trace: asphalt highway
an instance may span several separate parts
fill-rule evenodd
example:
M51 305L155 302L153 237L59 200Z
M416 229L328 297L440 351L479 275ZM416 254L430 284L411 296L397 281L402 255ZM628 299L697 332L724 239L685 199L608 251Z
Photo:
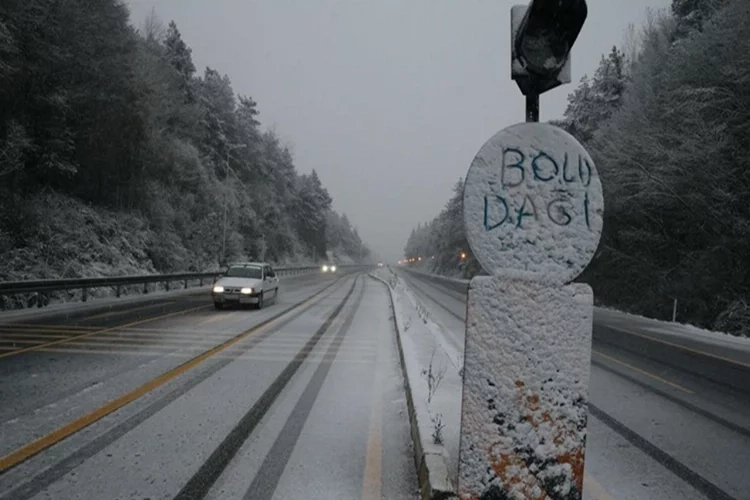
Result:
M590 387L590 410L586 464L586 496L603 500L615 499L658 500L703 498L740 500L750 498L750 476L746 472L750 461L750 386L739 380L750 366L750 358L746 343L718 342L678 332L680 328L660 326L657 322L612 311L597 310L595 314ZM443 325L448 343L463 351L466 294L416 273L400 272L401 276L439 324Z
M360 499L414 499L417 494L417 481L397 350L386 288L362 273L331 275L310 274L282 279L280 296L261 310L235 308L215 312L206 288L118 304L106 308L66 311L41 316L34 311L0 320L0 500L43 499Z

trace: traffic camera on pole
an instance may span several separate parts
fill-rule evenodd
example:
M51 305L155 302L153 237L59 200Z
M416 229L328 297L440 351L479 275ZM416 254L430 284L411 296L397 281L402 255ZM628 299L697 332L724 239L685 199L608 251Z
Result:
M514 6L511 10L511 76L517 83L521 91L527 98L527 121L538 121L538 98L540 94L571 81L570 60L570 52L579 34L587 16L587 6L585 0L532 0L529 6Z

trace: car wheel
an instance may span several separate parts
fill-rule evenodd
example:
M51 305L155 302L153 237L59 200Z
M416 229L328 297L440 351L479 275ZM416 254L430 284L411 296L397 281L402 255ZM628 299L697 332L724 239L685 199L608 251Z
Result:
M216 310L219 310L223 309L223 304L218 302L214 302L214 306Z
M257 309L259 310L263 308L263 293L261 292L260 296L259 294L258 302L256 306Z

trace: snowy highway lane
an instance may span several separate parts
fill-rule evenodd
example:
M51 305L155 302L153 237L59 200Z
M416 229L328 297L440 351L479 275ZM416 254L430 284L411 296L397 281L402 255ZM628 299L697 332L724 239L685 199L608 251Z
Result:
M750 388L744 392L712 381L703 376L659 363L637 349L627 349L611 342L611 329L667 337L647 320L599 310L595 315L590 394L590 411L584 498L604 500L616 499L653 500L712 499L749 499L750 478L745 468L750 461ZM399 272L415 295L428 309L432 319L443 326L446 345L463 352L465 296L414 273ZM737 363L745 363L747 352L743 349L729 350L724 347L708 345L708 356L730 357ZM688 341L686 347L697 351L705 346ZM458 452L458 443L446 443L451 454ZM460 404L460 394L456 394L456 403ZM671 342L683 342L672 337Z
M0 499L146 498L287 499L301 498L352 499L414 499L418 488L401 374L386 288L363 274L333 276L316 274L284 279L278 300L261 310L237 309L214 311L206 291L176 295L165 294L156 299L102 311L0 322Z

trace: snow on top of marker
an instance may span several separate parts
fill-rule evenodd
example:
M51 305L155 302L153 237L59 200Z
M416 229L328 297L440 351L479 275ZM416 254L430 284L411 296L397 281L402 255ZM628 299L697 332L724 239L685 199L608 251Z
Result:
M468 240L473 252L484 269L491 274L548 284L561 284L572 281L589 263L598 245L602 230L604 204L601 185L593 160L576 139L562 129L547 124L521 123L502 130L485 143L471 164L464 187L464 219Z

